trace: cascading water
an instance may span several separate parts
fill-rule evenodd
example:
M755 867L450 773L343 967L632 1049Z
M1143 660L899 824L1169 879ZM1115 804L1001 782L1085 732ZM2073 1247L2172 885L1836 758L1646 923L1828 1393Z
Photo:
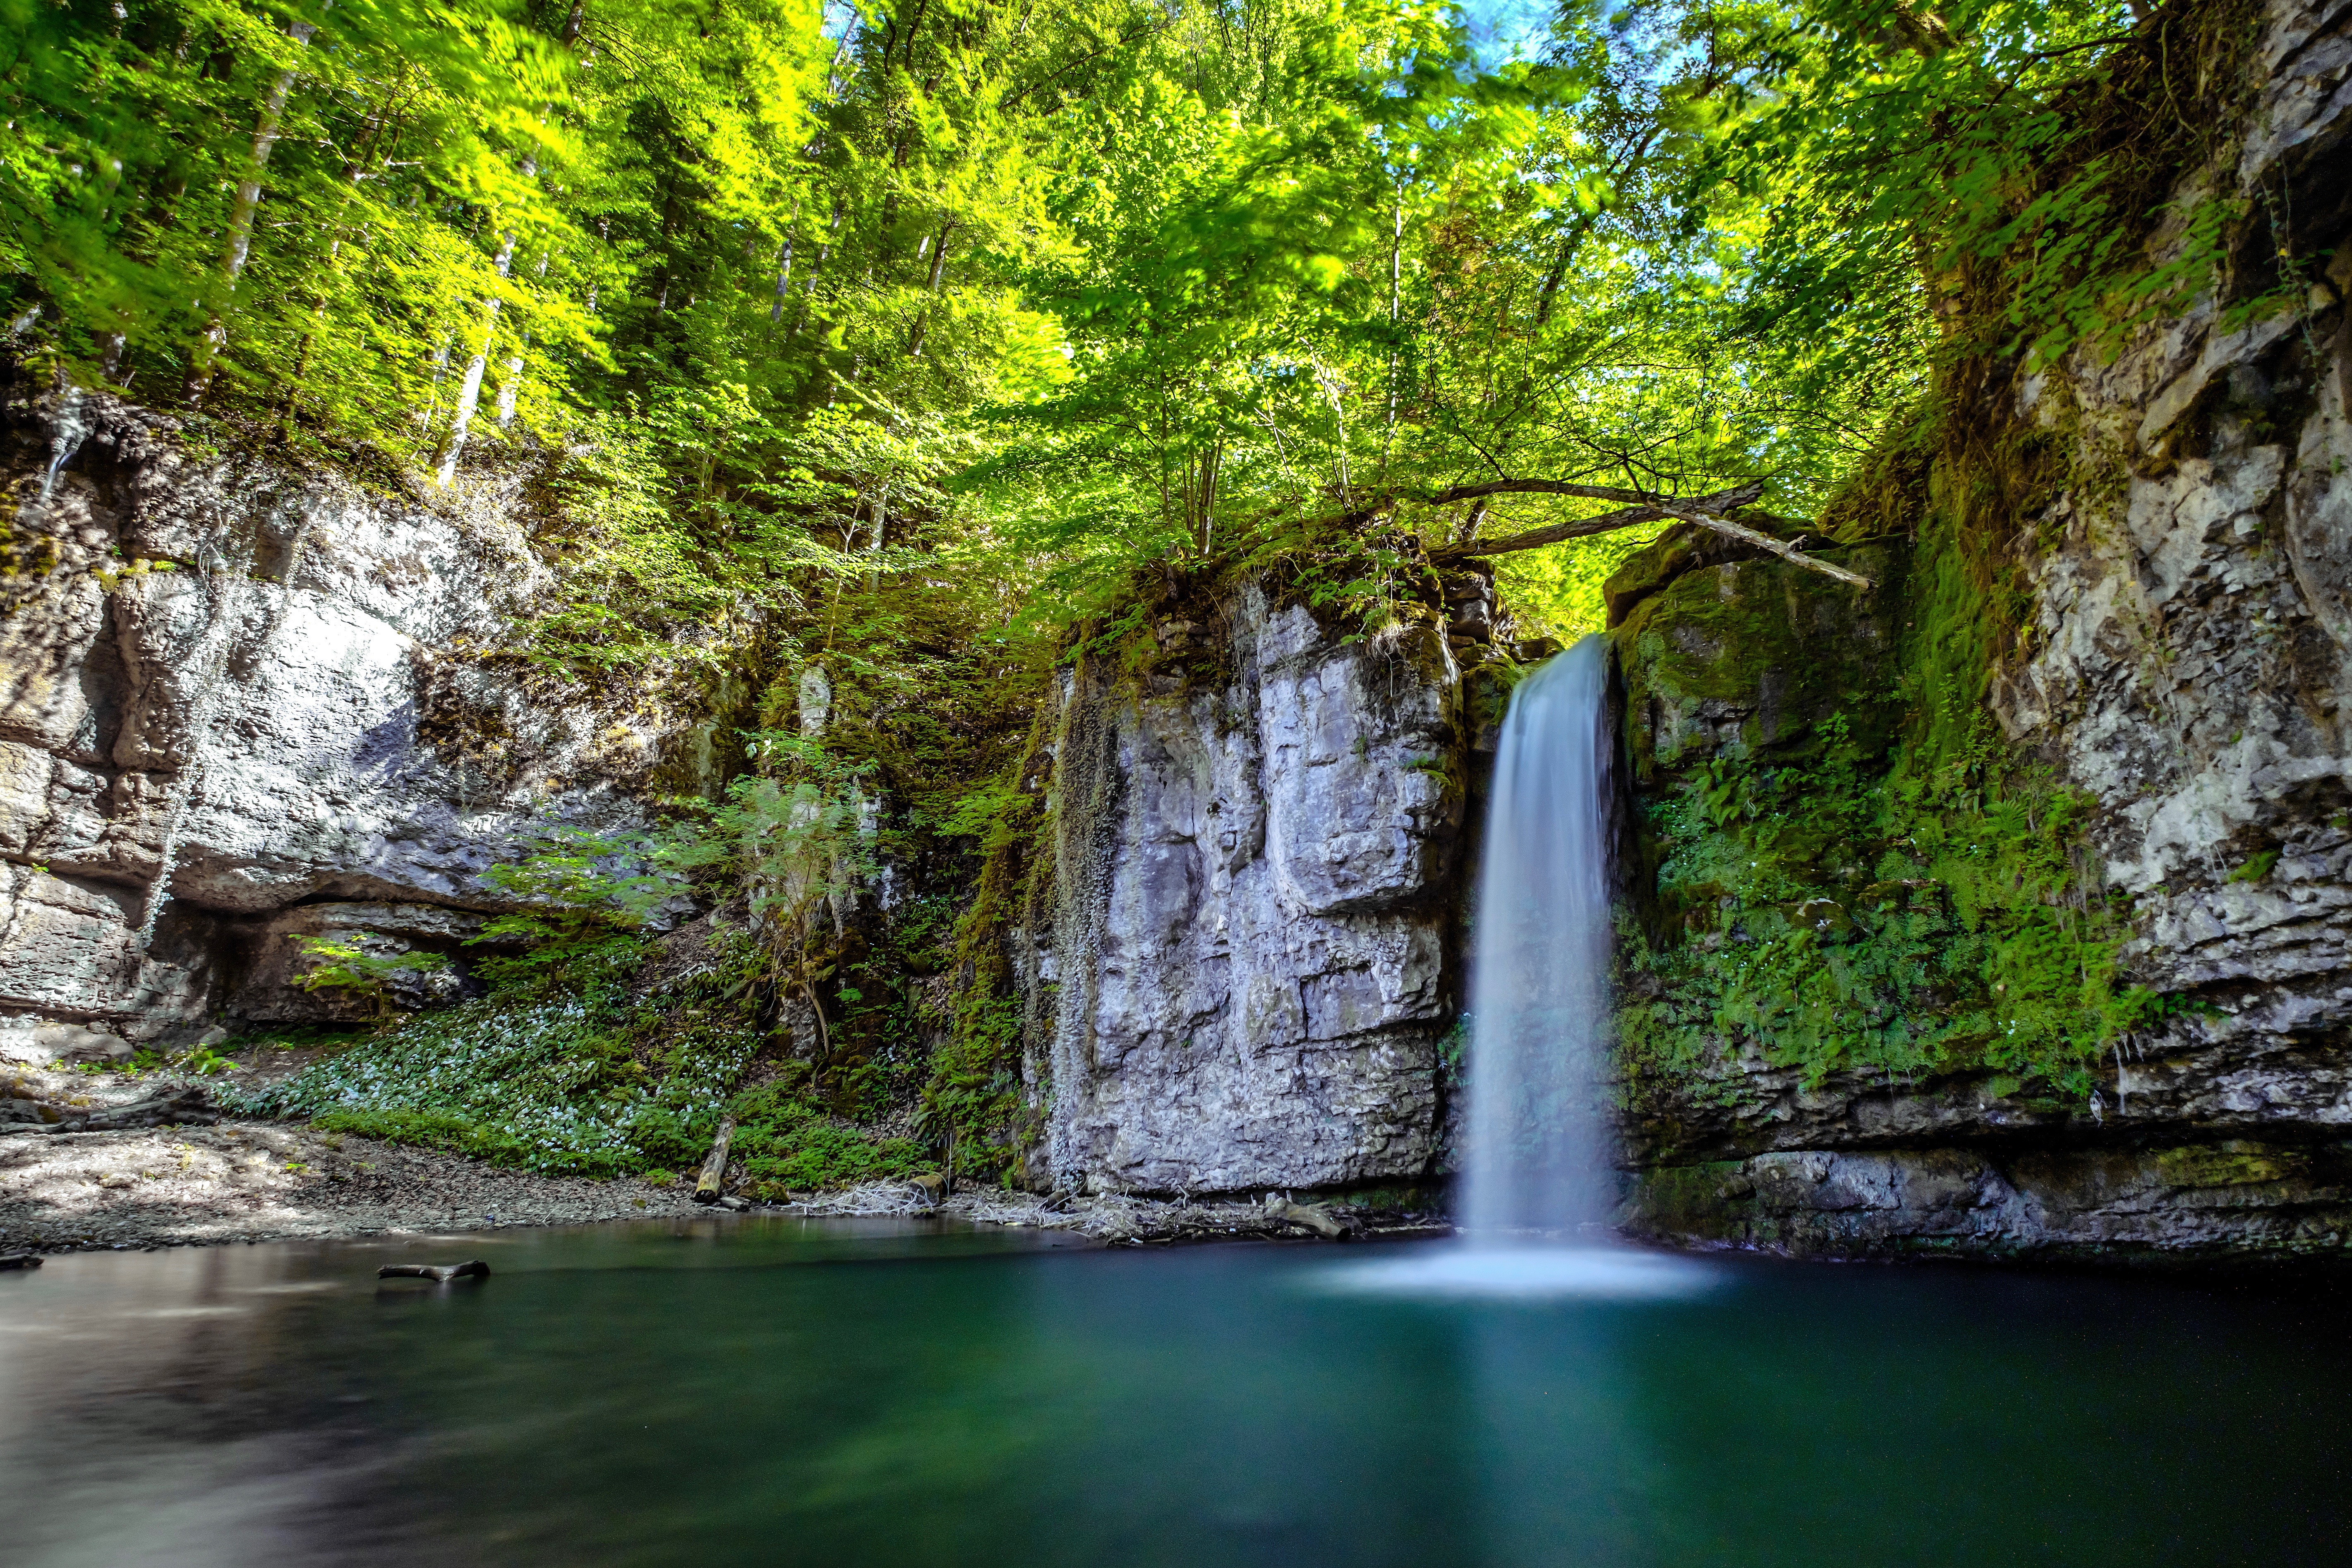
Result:
M53 496L56 482L65 465L72 459L91 430L85 415L85 398L79 388L68 384L58 397L52 417L52 452L45 469L37 504L47 505Z
M1570 1231L1606 1220L1612 1199L1600 1068L1611 1037L1608 985L1614 743L1606 718L1610 644L1595 635L1542 666L1516 689L1504 722L1490 795L1475 924L1470 996L1469 1116L1462 1217L1474 1237L1489 1239L1512 1233Z
M1461 1194L1464 1241L1341 1271L1332 1280L1342 1289L1425 1294L1515 1297L1669 1295L1705 1288L1711 1276L1699 1265L1618 1244L1604 1229L1614 1198L1603 1068L1612 1039L1609 984L1616 744L1608 712L1610 644L1595 635L1544 665L1517 687L1503 725L1483 845L1470 981L1469 1114Z

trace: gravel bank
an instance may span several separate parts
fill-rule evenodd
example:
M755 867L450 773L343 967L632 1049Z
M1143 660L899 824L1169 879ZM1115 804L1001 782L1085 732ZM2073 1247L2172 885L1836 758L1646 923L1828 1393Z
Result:
M700 1214L684 1181L659 1187L639 1180L596 1181L503 1169L454 1154L318 1131L303 1124L228 1119L216 1124L92 1132L20 1132L0 1138L0 1252L194 1245L424 1230L443 1232ZM16 1069L8 1077L23 1092L95 1110L155 1095L170 1078ZM273 1078L299 1065L293 1052L271 1064Z
M216 1124L89 1132L20 1132L0 1137L0 1253L143 1247L416 1232L438 1233L711 1214L692 1201L690 1177L658 1185L636 1179L593 1180L502 1169L460 1155L316 1131L302 1123L225 1120ZM1054 1197L980 1187L937 1204L908 1184L887 1183L811 1196L781 1211L818 1215L939 1215L979 1223L1073 1231L1109 1245L1328 1235L1336 1222L1349 1236L1424 1233L1450 1229L1440 1217L1390 1211L1293 1207L1286 1200L1164 1202L1119 1196ZM22 1069L8 1076L20 1092L94 1110L152 1097L176 1079ZM273 1078L301 1065L289 1053L269 1067ZM248 1070L236 1079L248 1088L261 1074Z

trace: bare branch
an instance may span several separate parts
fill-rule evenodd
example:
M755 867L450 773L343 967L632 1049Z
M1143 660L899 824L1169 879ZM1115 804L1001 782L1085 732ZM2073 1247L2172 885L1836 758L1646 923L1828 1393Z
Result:
M1723 517L1716 516L1680 503L1660 501L1654 503L1660 511L1767 551L1794 564L1864 589L1874 587L1872 581L1857 574L1801 552L1795 546Z
M1494 540L1445 546L1431 551L1432 560L1459 560L1540 547L1670 517L1705 528L1767 552L1801 567L1865 590L1874 586L1871 579L1801 552L1796 546L1722 515L1755 502L1763 489L1759 480L1710 495L1679 500L1644 495L1642 491L1538 479L1514 479L1456 487L1431 499L1437 503L1499 493L1546 493L1636 502L1618 510Z
M1458 559L1526 550L1614 531L1673 515L1663 504L1641 492L1548 480L1505 480L1455 488L1440 495L1436 501L1470 499L1498 493L1537 493L1569 494L1589 499L1634 500L1637 504L1595 516L1548 526L1497 539L1441 547L1431 552L1432 559ZM1707 511L1727 510L1752 503L1762 492L1760 480L1675 504Z

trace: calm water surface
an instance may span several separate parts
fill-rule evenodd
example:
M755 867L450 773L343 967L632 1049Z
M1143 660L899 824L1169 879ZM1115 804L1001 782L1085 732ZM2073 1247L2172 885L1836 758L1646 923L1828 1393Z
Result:
M2347 1562L2352 1311L2338 1285L2247 1288L1983 1271L1717 1264L1711 1289L1672 1301L1429 1301L1331 1289L1333 1271L1375 1249L1255 1247L1108 1252L1055 1246L1035 1235L754 1219L468 1237L428 1245L295 1245L58 1258L36 1274L0 1276L0 1559L19 1566L252 1563L1277 1565L2273 1563ZM476 1256L497 1271L481 1285L377 1284L380 1261Z

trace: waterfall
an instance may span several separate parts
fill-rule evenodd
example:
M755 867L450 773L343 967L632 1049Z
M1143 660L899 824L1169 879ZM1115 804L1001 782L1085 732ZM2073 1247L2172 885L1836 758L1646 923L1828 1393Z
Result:
M1609 641L1594 635L1544 665L1517 687L1504 721L1490 795L1473 934L1470 1001L1469 1115L1462 1216L1474 1236L1571 1229L1606 1220L1612 1198L1600 1068L1610 1045L1611 878L1615 743L1608 721Z
M79 387L68 384L59 395L52 419L51 458L47 465L37 504L45 505L51 500L57 479L67 463L70 461L91 430L86 416L84 395Z
M1622 1244L1603 1230L1615 1199L1604 1067L1612 1041L1610 977L1616 739L1608 719L1609 643L1594 635L1541 667L1517 687L1503 725L1488 808L1472 938L1466 1142L1459 1212L1466 1239L1448 1247L1410 1247L1395 1257L1332 1270L1326 1283L1349 1292L1511 1299L1673 1297L1708 1288L1715 1275L1699 1264Z

